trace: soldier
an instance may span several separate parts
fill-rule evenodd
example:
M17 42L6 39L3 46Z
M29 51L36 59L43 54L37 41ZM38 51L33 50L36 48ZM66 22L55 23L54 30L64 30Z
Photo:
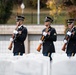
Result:
M76 27L74 27L74 19L69 19L67 20L68 26L68 28L64 39L64 43L66 43L67 44L66 51L68 57L74 56L76 52ZM68 39L65 38L68 36Z
M11 38L11 40L14 44L13 52L14 56L19 55L23 55L24 52L25 54L25 49L24 42L27 36L27 28L23 26L23 22L25 18L23 17L25 16L17 16L16 18L16 22L17 24L15 30L13 32L14 36L15 37Z
M51 23L54 21L49 17L46 17L45 20L45 24L44 22L45 27L42 31L42 35L44 36L43 44L43 48L42 52L44 56L49 56L50 58L50 62L52 59L51 54L55 52L55 48L53 42L54 41L58 40L57 39L57 34L55 28L51 27ZM39 42L42 43L41 39Z

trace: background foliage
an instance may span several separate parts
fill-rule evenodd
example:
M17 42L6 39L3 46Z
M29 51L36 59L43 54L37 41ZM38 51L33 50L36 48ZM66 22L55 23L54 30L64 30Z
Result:
M76 0L40 0L40 7L41 9L45 8L49 8L48 9L50 12L49 14L55 19L55 23L59 22L60 21L64 21L64 19L72 18L76 18ZM17 13L17 9L20 8L21 3L24 2L25 6L25 8L32 8L32 10L35 9L36 11L37 7L37 0L0 0L0 24L4 23L8 23L6 22L10 19L12 12L12 11L16 9L16 13ZM33 15L34 17L34 14L30 14ZM33 18L32 15L31 17ZM47 11L47 9L45 10ZM21 11L20 9L19 11ZM66 16L67 14L67 18ZM44 15L43 17L45 17ZM42 17L41 19L43 19ZM45 14L45 11L44 12Z
M6 23L9 18L10 18L11 12L13 5L13 1L11 0L0 0L0 24L5 23ZM7 17L7 15L8 15L8 16Z

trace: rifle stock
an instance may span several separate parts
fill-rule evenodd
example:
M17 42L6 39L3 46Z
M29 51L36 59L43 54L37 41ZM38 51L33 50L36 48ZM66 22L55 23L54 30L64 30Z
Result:
M62 48L63 51L65 51L67 43L64 43L63 47ZM67 35L65 39L68 40L69 38Z
M37 51L40 52L42 44L39 44L37 48ZM42 42L44 40L44 36L42 36L41 38Z
M12 48L13 41L11 41L8 47L9 50L13 49ZM14 34L12 34L12 38L14 38Z
M42 44L39 44L38 48L37 49L38 52L40 52Z
M12 43L11 41L8 47L9 50L13 49L12 48Z
M66 43L65 43L62 48L63 51L65 51L66 47Z

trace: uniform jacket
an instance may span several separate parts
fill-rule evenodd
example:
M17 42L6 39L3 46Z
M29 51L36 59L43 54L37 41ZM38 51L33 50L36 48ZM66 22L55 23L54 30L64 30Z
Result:
M66 53L76 53L76 27L74 27L71 32L74 32L74 35L71 35L71 37L69 37L69 42L68 40L67 46ZM68 31L69 31L69 30L68 29Z
M57 34L55 29L51 27L49 27L48 32L50 32L50 35L47 35L44 40L43 45L43 53L46 53L51 52L51 53L55 52L55 48L53 42L54 41L58 40L57 39ZM45 30L44 28L42 32L43 32L47 29L45 27Z
M19 27L17 31L22 31L22 33L20 34L15 35L16 37L16 39L14 41L14 46L13 53L20 52L25 53L25 49L24 42L27 36L27 28L23 26L20 27L20 29Z

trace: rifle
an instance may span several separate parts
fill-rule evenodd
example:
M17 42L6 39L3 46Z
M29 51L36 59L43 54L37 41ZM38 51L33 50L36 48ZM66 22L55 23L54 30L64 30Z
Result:
M62 48L63 51L65 51L67 43L64 43L63 47ZM64 38L68 41L70 40L70 37L68 35ZM76 31L72 31L73 29L71 31L73 35L74 37L74 35L76 32Z
M14 40L12 41L11 41L8 47L9 51L10 50L12 49L12 45ZM14 38L14 35L12 33L12 38Z
M63 47L62 48L63 51L65 51L67 43L64 43ZM70 37L66 36L66 40L70 39L68 38Z
M37 46L37 51L40 52L42 44L39 44L38 48ZM42 42L44 40L44 36L42 36L41 38Z
M12 48L13 43L16 38L17 35L16 34L12 34L13 41L11 41L8 47L9 50L13 49Z
M9 50L13 49L12 48L13 43L16 38L16 35L14 34L12 34L13 41L11 41L8 47ZM17 27L14 29L17 30L18 28L18 24ZM19 22L19 24L20 24L20 23Z
M16 39L16 35L14 34L12 34L13 41L11 41L8 47L9 51L10 50L12 49L12 45L15 39ZM20 12L20 7L18 5L17 17ZM19 23L15 29L16 31L18 27L18 25L21 23ZM22 9L22 13L23 15L23 11Z
M37 48L37 51L40 52L42 44L39 44ZM40 40L43 41L44 41L44 37L46 37L42 35ZM50 28L46 28L46 30L44 31L48 32Z

